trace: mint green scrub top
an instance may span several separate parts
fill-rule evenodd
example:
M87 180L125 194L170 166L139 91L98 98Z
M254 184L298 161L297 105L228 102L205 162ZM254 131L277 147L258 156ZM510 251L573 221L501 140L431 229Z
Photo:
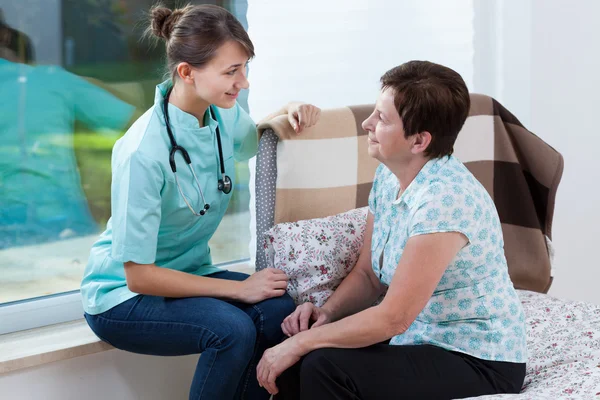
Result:
M129 261L141 264L149 264L202 276L221 270L213 266L208 243L222 219L233 192L226 194L218 190L217 183L220 175L216 128L220 129L226 174L231 177L234 186L234 160L243 161L255 156L257 149L257 132L255 124L249 116L238 104L228 110L212 106L214 120L207 111L204 118L204 126L200 128L197 118L168 103L171 127L177 143L188 151L193 167L210 208L204 216L194 216L179 193L169 162L170 143L165 125L163 109L164 99L171 82L167 81L157 86L154 106L136 121L128 131L114 146L112 160L112 215L105 230L93 246L81 286L82 299L85 312L92 315L101 313L137 295L128 289L125 276L124 263ZM180 153L176 152L176 159L179 182L192 207L198 212L204 205L193 176Z

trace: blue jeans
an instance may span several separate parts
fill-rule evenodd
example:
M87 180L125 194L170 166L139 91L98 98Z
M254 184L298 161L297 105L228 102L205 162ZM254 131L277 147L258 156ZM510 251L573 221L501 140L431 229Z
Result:
M202 353L197 365L190 391L190 399L224 400L231 399L269 399L269 393L259 386L256 377L256 366L266 349L280 343L284 336L280 326L284 318L296 308L290 296L286 293L281 297L268 299L256 304L248 304L205 297L169 298L145 295L139 295L99 315L84 314L88 324L98 337L117 348L135 353L165 356L185 355ZM249 275L235 272L222 271L209 276L215 278L242 281Z

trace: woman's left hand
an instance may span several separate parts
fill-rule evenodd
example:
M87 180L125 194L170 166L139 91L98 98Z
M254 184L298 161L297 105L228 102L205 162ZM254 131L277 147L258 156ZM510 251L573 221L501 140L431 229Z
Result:
M275 383L276 379L286 370L298 362L303 355L297 344L296 338L290 338L278 345L266 350L263 355L257 367L257 378L260 386L265 388L270 394L274 395L278 393L278 389Z
M290 103L287 108L288 115L288 119L295 132L299 134L306 128L310 127L316 124L320 117L321 112L320 108L310 104L302 103Z

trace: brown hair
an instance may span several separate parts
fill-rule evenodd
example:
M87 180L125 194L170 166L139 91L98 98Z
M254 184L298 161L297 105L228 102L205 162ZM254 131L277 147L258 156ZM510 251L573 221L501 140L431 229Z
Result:
M394 92L394 103L403 123L406 137L425 131L430 132L432 139L424 154L429 157L436 158L452 154L455 141L468 115L470 107L470 96L465 82L458 73L447 67L426 61L410 61L386 72L381 79L382 89L392 88Z
M219 47L228 41L232 40L241 44L248 54L249 59L254 57L254 47L247 33L239 22L233 15L223 8L215 5L188 5L182 8L172 10L163 6L157 5L150 10L150 25L146 33L154 35L165 40L167 57L168 69L172 79L176 79L177 73L176 68L179 63L186 62L195 67L200 68L206 65L214 56Z

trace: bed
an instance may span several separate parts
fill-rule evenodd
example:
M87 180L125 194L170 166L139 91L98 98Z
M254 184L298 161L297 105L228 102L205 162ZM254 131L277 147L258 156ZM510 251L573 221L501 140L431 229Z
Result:
M477 399L535 399L600 399L600 306L582 302L565 301L548 295L530 291L517 290L526 314L527 336L529 358L526 377L521 393L517 395L482 396Z
M563 170L563 158L558 152L526 128L494 98L472 93L470 114L457 139L454 154L465 164L488 191L494 200L502 223L509 273L526 312L529 361L521 394L488 396L482 398L505 399L600 399L600 306L579 302L566 301L547 295L552 283L552 225L554 201ZM255 193L251 200L251 225L254 231L253 257L258 271L267 265L263 241L264 234L276 224L325 217L366 206L377 162L367 155L367 134L362 130L361 123L372 112L374 105L359 105L322 111L320 122L299 136L292 131L284 115L259 126L259 150L251 179L255 184Z

